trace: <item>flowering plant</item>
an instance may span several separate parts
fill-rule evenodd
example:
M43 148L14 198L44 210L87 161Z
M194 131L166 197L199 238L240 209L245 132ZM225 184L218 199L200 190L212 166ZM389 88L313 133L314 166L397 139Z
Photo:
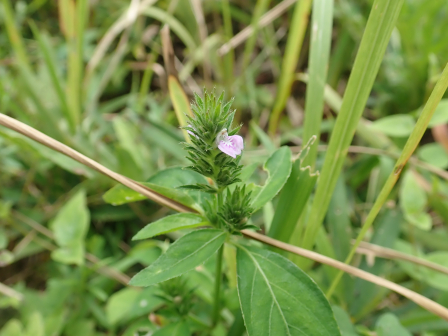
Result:
M194 115L187 117L188 125L184 128L190 136L190 141L184 143L190 165L184 169L168 169L165 173L175 178L176 186L171 183L169 187L156 184L158 176L153 176L146 185L193 211L169 215L145 226L134 236L133 240L146 239L180 230L190 230L178 238L160 257L132 278L130 284L134 286L150 286L158 284L162 292L158 297L163 300L174 322L166 327L171 336L173 328L185 330L182 335L192 335L192 318L190 310L194 310L194 298L182 280L169 280L183 275L187 280L193 272L201 272L200 269L214 266L214 287L210 323L201 323L202 334L213 334L223 321L221 313L224 301L222 293L233 293L238 295L242 314L248 335L297 335L297 329L308 335L340 335L329 304L315 283L293 263L281 255L254 245L236 235L253 235L245 229L259 228L248 221L254 212L265 207L281 190L291 176L294 188L299 177L311 191L315 179L301 165L300 159L295 165L298 170L292 175L292 153L287 145L276 149L262 166L268 176L263 185L246 182L251 170L245 170L243 176L241 163L244 147L243 138L237 134L242 125L232 128L235 111L231 109L231 102L224 103L223 94L217 97L212 93L204 92L204 99L196 95L192 109ZM105 199L116 202L125 199L126 191L122 189L111 190ZM207 260L215 254L216 260L210 264ZM237 286L237 293L231 289L230 282ZM172 290L173 285L185 289L181 291ZM306 194L306 188L301 188L301 195ZM267 318L257 319L252 316L262 316ZM228 281L223 281L223 273Z
M253 210L250 206L251 192L246 193L246 188L238 186L230 190L228 186L242 181L239 177L242 167L240 163L244 146L243 138L236 134L240 129L242 124L232 129L231 128L235 113L231 108L232 100L224 104L224 92L217 98L214 93L204 92L204 99L195 93L195 101L192 105L193 117L187 116L189 125L184 127L190 135L191 142L184 143L184 147L188 152L187 159L193 164L185 168L197 172L209 178L210 184L199 183L181 186L186 189L194 189L209 193L216 194L216 198L204 205L207 217L212 223L221 228L225 228L230 232L235 232L247 228L258 228L254 226L246 224ZM224 192L227 187L227 193Z

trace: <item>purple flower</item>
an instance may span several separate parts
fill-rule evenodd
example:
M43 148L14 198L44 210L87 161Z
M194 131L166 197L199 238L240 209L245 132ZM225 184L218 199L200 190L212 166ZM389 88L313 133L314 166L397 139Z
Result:
M226 154L234 158L236 158L236 156L241 154L242 149L244 148L243 139L242 137L238 135L228 136L227 129L223 129L218 135L216 139L216 143L219 149Z

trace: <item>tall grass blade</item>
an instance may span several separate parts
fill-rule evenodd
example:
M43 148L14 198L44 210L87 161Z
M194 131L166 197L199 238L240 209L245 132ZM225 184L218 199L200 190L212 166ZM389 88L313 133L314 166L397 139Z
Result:
M320 137L320 129L324 104L324 92L327 75L328 63L330 50L333 19L333 10L334 0L313 1L311 28L311 36L309 60L309 80L306 92L305 115L304 124L303 143L307 143L314 134L317 138L317 145ZM308 154L304 160L304 166L309 165L314 168L317 155L317 146L311 146Z
M235 58L233 49L230 49L228 53L223 56L223 65L224 71L223 76L225 81L225 85L230 96L232 95L232 89L234 69L234 62ZM231 40L233 36L232 19L229 2L229 0L222 0L222 11L224 31L224 35L226 43Z
M8 35L13 49L17 57L20 64L25 67L26 67L30 72L31 68L27 54L22 38L15 24L14 13L11 4L9 0L2 0L3 8L3 14L4 22L6 29Z
M365 222L345 262L345 263L349 263L352 259L360 243L371 226L382 207L386 201L392 189L396 183L404 167L418 145L424 133L425 132L437 106L442 98L448 87L448 63L443 72L429 98L410 136L409 137L401 154L395 165L393 172L389 176L367 217ZM340 272L334 280L328 292L328 296L331 296L334 289L337 285L342 275Z
M294 76L308 22L311 4L311 0L299 0L295 6L293 17L291 23L283 60L282 64L281 73L278 85L275 103L271 115L269 125L269 133L271 136L275 134L280 116L282 111L286 105L286 102L290 94L292 84L294 80Z
M69 107L67 103L66 98L61 80L58 76L56 68L56 61L53 54L48 37L45 35L40 33L37 27L34 22L30 22L30 27L36 39L43 57L44 62L47 67L50 77L52 83L55 91L59 100L62 110L66 117L69 123L70 127L73 133L75 130L75 125L71 116Z
M174 76L169 76L168 81L168 86L170 95L175 112L180 126L182 127L187 126L187 122L185 116L187 114L193 117L190 107L187 96L177 80ZM189 136L186 130L182 130L184 136L186 141L190 142Z
M310 216L303 241L303 248L311 248L314 244L316 236L321 226L330 202L332 194L346 157L348 148L352 140L371 90L391 34L404 0L376 0L373 5L348 84L343 100L340 113L335 124L329 144L328 149L313 203Z
M255 7L254 7L251 25L253 28L253 34L249 38L246 43L243 55L243 62L242 69L246 69L247 65L248 65L255 46L257 35L259 28L259 24L260 18L266 11L269 4L270 0L257 0Z

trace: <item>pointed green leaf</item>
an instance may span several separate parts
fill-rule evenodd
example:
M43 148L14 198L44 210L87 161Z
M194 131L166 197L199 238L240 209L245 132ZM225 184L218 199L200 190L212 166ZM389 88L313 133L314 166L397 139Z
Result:
M111 295L106 305L106 312L108 321L111 325L115 325L119 323L123 323L137 317L147 314L163 303L162 300L155 296L157 289L156 287L151 287L143 290L135 288L125 288Z
M286 182L290 174L292 162L291 161L291 151L289 147L283 146L272 154L268 160L264 163L264 168L268 173L269 175L263 187L257 186L253 191L252 207L257 210L264 206L269 201L273 199L281 189Z
M418 183L413 172L407 171L403 176L400 189L400 206L404 214L407 221L423 230L430 230L432 226L432 219L430 215L426 213L427 197L426 193L422 186Z
M135 286L148 286L179 276L184 273L193 269L204 262L220 248L226 239L226 232L216 229L202 229L190 233L180 238L170 246L168 250L152 264L147 268L141 271L132 278L129 284Z
M181 213L168 216L161 219L146 226L135 235L131 240L137 240L149 238L159 235L178 230L182 229L191 228L199 226L203 226L208 224L205 218L199 215L191 213Z
M51 228L55 236L55 240L60 248L52 252L52 258L60 262L70 264L76 264L81 265L84 261L84 241L89 225L90 219L90 215L86 205L86 197L85 193L82 189L64 205L50 225Z
M237 258L238 290L243 315L249 336L275 336L279 335L302 336L341 335L330 306L323 294L311 278L310 278L290 261L276 253L258 248L238 246Z
M373 122L370 126L370 128L381 132L389 136L400 137L405 137L410 135L415 125L415 121L413 117L409 115L402 114L402 115L399 114L395 115L387 116Z

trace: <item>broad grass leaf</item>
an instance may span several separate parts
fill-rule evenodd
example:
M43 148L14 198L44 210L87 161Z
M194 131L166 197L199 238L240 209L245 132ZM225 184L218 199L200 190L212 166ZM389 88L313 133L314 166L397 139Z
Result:
M398 115L393 115L382 118L373 122L370 127L375 130L379 131L389 136L398 137L406 137L410 135L415 125L415 121L413 117L409 115L402 114L396 114Z
M259 248L238 246L237 256L238 290L242 311L249 336L273 336L282 335L299 336L330 335L334 336L341 335L330 306L324 295L311 278L290 261L276 253Z
M281 189L286 182L291 172L292 161L291 160L291 151L289 147L283 146L272 154L264 164L264 168L268 173L269 175L263 187L257 186L253 189L252 207L257 210L264 206L269 201L273 199Z
M133 318L147 314L152 311L157 307L162 304L162 300L155 296L157 289L156 287L150 287L143 290L129 287L130 288L125 288L111 295L106 305L106 313L108 322L112 325L122 324Z
M411 336L412 334L400 324L400 322L394 314L390 313L386 313L381 316L377 321L375 329L377 336Z
M179 276L188 271L203 263L221 247L227 237L224 231L216 229L201 229L189 233L175 241L164 254L159 257L155 262L145 269L141 271L132 278L129 284L135 286L149 286Z
M82 189L70 199L61 209L51 223L50 226L55 236L55 240L59 247L60 248L52 252L52 258L57 261L68 264L74 264L81 265L84 261L84 240L88 230L90 221L90 214L86 204L86 197L85 193Z
M167 216L157 221L147 225L134 236L131 240L137 240L149 238L159 235L178 230L182 229L191 228L199 226L203 226L208 224L206 219L199 215L191 213L181 213Z
M191 336L188 324L184 321L180 321L180 322L173 323L166 326L154 333L153 336Z

